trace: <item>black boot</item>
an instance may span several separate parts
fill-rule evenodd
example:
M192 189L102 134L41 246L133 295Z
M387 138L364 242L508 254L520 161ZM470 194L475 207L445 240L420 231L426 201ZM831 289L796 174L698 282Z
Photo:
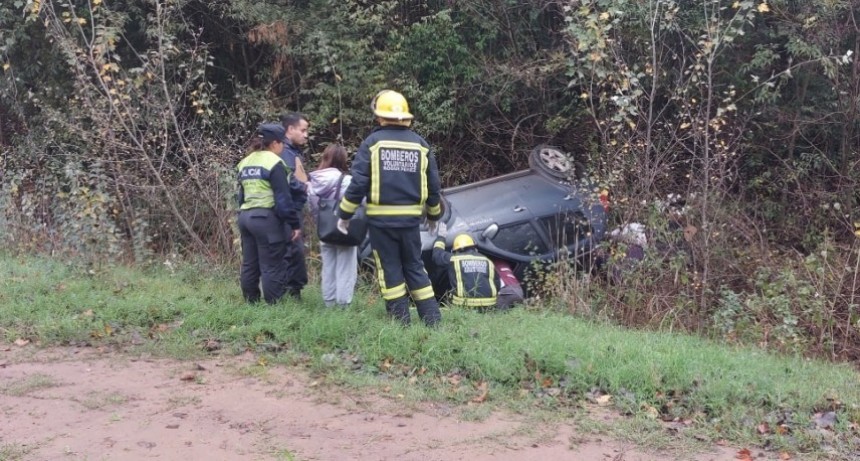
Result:
M405 325L410 325L410 315L408 297L403 297L392 300L386 301L386 310L388 315L400 321Z
M431 298L416 302L417 311L419 316L429 328L438 324L441 320L441 314L437 300L431 297Z

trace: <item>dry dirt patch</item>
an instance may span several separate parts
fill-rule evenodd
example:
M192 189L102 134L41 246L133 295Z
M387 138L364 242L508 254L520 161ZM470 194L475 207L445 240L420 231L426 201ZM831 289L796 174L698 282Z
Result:
M310 380L301 370L268 366L265 374L256 375L241 371L256 363L254 356L224 357L197 362L132 357L113 352L74 348L42 349L13 347L0 353L0 460L240 460L497 460L585 460L652 461L676 458L647 453L622 443L578 436L570 425L540 424L511 415L497 413L480 422L458 420L456 410L442 404L425 404L416 412L389 398L342 393L334 399L309 384ZM735 459L732 450L719 447L714 453L697 456L695 461Z

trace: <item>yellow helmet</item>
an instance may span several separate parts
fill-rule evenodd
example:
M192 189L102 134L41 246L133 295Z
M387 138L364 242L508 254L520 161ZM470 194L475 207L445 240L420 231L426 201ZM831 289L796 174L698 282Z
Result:
M371 105L374 114L380 118L397 120L401 121L406 120L412 120L413 116L409 111L408 103L405 97L401 94L392 90L381 90L374 98Z
M472 237L468 234L463 233L456 236L453 243L453 251L458 251L470 248L475 246L475 243Z

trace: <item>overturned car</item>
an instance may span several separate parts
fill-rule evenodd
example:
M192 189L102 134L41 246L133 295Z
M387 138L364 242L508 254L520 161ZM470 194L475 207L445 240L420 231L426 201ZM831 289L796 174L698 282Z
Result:
M508 262L517 278L524 281L528 272L543 263L550 263L562 258L585 264L594 248L604 239L607 227L606 198L593 184L581 179L574 179L574 163L559 149L548 146L539 146L532 151L529 160L529 169L442 190L443 214L441 221L446 223L448 230L446 244L449 250L457 234L467 233L472 236L480 252L492 258ZM421 232L424 263L438 295L448 290L445 268L435 268L430 257L435 237L424 227ZM370 245L367 239L358 252L364 266L372 266Z

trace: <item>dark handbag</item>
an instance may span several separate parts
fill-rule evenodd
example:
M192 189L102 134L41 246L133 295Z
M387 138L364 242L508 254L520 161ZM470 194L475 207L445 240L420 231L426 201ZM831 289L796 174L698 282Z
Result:
M337 222L339 218L337 212L340 200L340 192L344 174L342 174L339 179L337 185L335 198L331 199L319 199L319 209L317 217L317 228L320 241L326 243L347 246L356 246L360 244L364 241L367 231L367 221L364 206L359 207L353 217L349 220L348 233L343 235L337 228Z

